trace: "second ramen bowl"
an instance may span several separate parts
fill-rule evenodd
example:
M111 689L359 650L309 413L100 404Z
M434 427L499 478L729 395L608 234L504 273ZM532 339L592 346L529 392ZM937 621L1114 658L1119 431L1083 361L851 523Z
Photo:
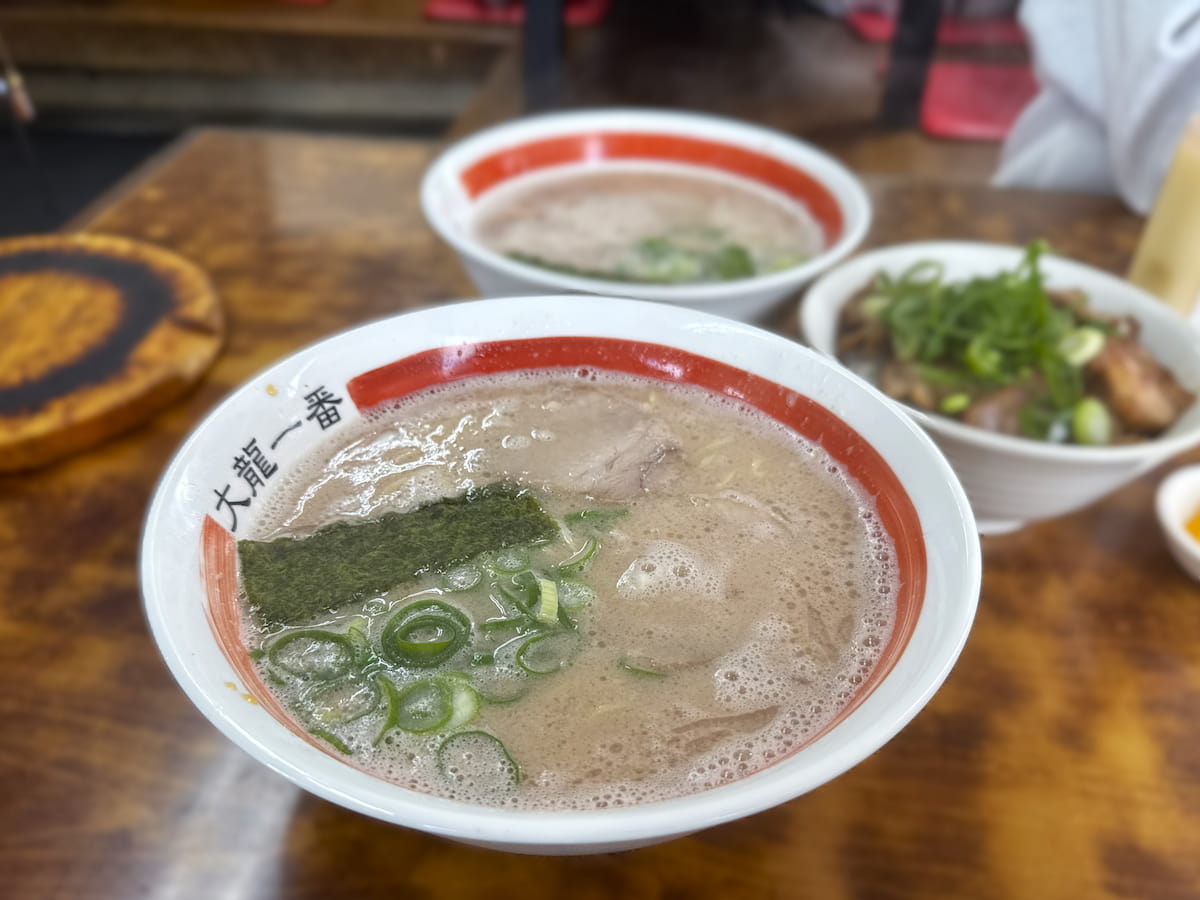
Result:
M626 109L553 113L514 121L477 133L451 146L428 168L420 194L426 219L441 238L452 246L482 296L575 292L628 297L686 306L746 321L757 321L819 274L850 253L862 241L871 220L871 204L859 180L836 160L806 143L780 132L730 119L694 113ZM744 185L807 212L822 234L819 246L803 260L774 272L725 281L681 284L657 284L615 280L547 269L498 252L481 242L474 227L481 204L519 181L545 176L619 169L682 174L690 172Z

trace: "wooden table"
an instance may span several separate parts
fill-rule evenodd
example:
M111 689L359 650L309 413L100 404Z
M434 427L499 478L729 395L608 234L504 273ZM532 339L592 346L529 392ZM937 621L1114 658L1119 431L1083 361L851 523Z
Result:
M82 217L80 227L154 241L185 254L211 272L231 320L229 344L208 377L189 396L138 429L63 464L0 479L0 894L16 898L576 898L969 898L1197 897L1200 890L1200 591L1170 560L1150 512L1156 471L1084 512L984 541L985 580L976 626L956 670L930 705L890 744L834 782L773 810L657 847L594 858L534 858L477 850L369 819L304 793L233 746L191 706L163 666L142 619L136 569L140 526L156 478L189 428L235 384L295 348L349 324L472 293L449 250L423 225L415 189L434 148L418 142L205 130L185 140ZM1111 200L1017 193L878 177L869 180L878 212L870 244L952 235L1019 242L1043 234L1066 254L1121 272L1132 251L1140 223ZM794 334L791 305L773 325Z

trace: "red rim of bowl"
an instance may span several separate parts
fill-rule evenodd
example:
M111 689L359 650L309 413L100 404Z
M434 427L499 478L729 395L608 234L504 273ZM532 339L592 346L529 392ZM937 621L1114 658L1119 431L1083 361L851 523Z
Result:
M575 369L584 377L589 369L603 369L697 386L745 402L820 444L875 501L877 519L892 540L896 551L899 579L893 630L874 669L836 715L818 732L772 763L771 767L820 739L856 710L883 681L904 653L920 618L927 578L927 556L919 514L899 479L878 451L838 416L814 400L760 376L700 355L664 345L614 338L560 336L479 343L426 350L361 373L346 382L347 392L359 410L366 410L426 388L481 375L535 369ZM216 643L248 692L273 717L301 739L344 764L361 768L299 726L266 689L242 642L238 604L237 553L233 534L207 514L201 526L201 577L206 598L205 612Z
M570 134L547 137L500 149L472 162L457 175L468 196L473 200L502 183L527 173L555 166L603 160L646 160L681 163L724 171L770 187L798 201L807 208L822 229L825 250L837 243L845 231L844 215L838 200L820 180L797 166L734 144L677 134L625 131L588 130Z

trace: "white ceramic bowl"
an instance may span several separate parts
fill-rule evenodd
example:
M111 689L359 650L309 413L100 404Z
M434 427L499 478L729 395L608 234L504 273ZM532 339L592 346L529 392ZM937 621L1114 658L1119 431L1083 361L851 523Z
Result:
M422 183L421 198L425 216L436 232L456 250L464 267L483 296L575 292L630 297L683 305L747 321L758 319L859 245L871 220L871 205L858 180L840 163L803 142L773 130L708 115L647 110L602 110L549 114L523 119L482 131L448 148L430 167ZM573 276L522 263L482 246L472 234L473 213L480 199L492 189L512 178L553 167L628 165L632 163L708 169L754 182L807 207L827 234L823 250L801 264L778 272L726 282L686 285L633 284Z
M661 841L763 810L815 788L878 750L929 701L957 658L973 619L980 582L980 547L968 502L944 458L924 433L881 395L808 348L745 324L663 305L618 299L572 296L487 300L436 307L369 324L320 342L270 367L228 397L193 431L161 478L145 522L141 556L141 581L148 623L167 664L192 701L218 728L253 756L315 794L371 816L461 841L518 852L556 854L612 851ZM876 497L876 514L896 542L901 582L895 628L880 662L851 702L822 734L788 757L735 783L670 801L584 812L524 812L480 807L417 793L364 773L292 724L266 692L239 638L235 539L231 526L244 535L276 483L324 437L353 426L364 409L422 386L456 380L482 370L530 369L547 366L598 367L699 384L752 403L818 440ZM278 469L252 498L231 467L253 439ZM324 397L338 417L311 418L313 397ZM235 507L221 505L221 496L249 504Z
M1162 436L1144 443L1107 447L1057 445L989 432L943 417L904 407L933 437L952 464L967 493L983 533L1011 531L1028 522L1057 516L1085 507L1169 457L1200 443L1200 405L1195 404ZM1023 248L972 242L924 242L888 247L863 253L827 273L812 286L799 305L800 329L806 340L817 350L833 358L839 312L843 304L881 270L897 275L919 260L940 260L948 279L961 279L1013 268L1023 256ZM1189 390L1200 390L1200 332L1157 299L1121 279L1092 267L1055 256L1044 256L1041 265L1048 286L1083 289L1094 309L1106 313L1132 314L1142 325L1140 340Z
M1155 499L1156 513L1170 552L1179 564L1192 578L1200 580L1200 542L1186 530L1186 523L1200 511L1200 465L1192 465L1178 469L1166 477L1158 486Z

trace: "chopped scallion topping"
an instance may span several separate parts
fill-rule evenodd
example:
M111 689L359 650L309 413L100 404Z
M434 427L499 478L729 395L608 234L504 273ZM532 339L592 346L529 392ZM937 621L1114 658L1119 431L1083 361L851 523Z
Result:
M436 666L453 656L467 644L471 631L471 622L461 611L438 600L426 600L413 603L400 610L384 628L381 638L381 651L386 659L396 665L427 668Z
M1114 425L1112 415L1101 401L1093 397L1084 397L1074 408L1071 418L1071 434L1075 442L1082 445L1106 445L1113 440Z
M433 731L443 727L450 721L454 712L452 691L442 678L424 678L406 685L398 690L394 696L394 726L409 732L422 733Z
M548 624L554 623L558 620L559 604L557 584L551 580L539 578L538 583L540 599L537 615L538 621Z
M343 725L363 717L374 711L379 704L381 693L378 687L370 682L352 677L329 683L320 683L306 693L304 699L311 711L312 717L325 726Z
M666 677L666 673L653 667L653 664L647 661L630 659L625 659L620 662L620 667L626 671L636 675L644 677L661 678Z
M324 740L330 744L341 753L345 755L353 755L352 749L342 740L338 736L327 730L318 728L310 731L313 735Z
M442 588L449 592L461 592L471 590L479 584L483 576L483 571L479 566L466 564L454 567L443 573L441 580Z
M515 785L520 782L522 775L520 768L510 755L504 744L495 736L483 731L463 731L448 737L439 747L437 753L439 767L444 777L453 782L465 781L475 777L487 779L486 783L507 782Z
M585 570L599 548L598 542L593 538L588 538L580 549L554 568L555 577L567 577L579 574Z
M578 638L571 632L556 633L536 635L523 643L517 651L515 658L516 664L523 670L531 674L541 675L550 674L562 668L574 653L578 645Z
M309 679L330 680L348 674L356 658L351 639L346 635L319 629L304 629L285 634L274 642L268 650L268 658L275 667L293 676Z
M358 613L341 619L345 632L321 628L302 628L281 634L251 654L270 683L299 687L294 712L320 738L342 753L352 753L351 746L333 731L373 714L382 720L373 744L392 743L391 732L449 735L439 746L439 758L453 756L449 767L461 775L466 761L474 774L485 770L518 781L521 772L500 740L483 731L465 731L478 717L484 704L510 703L525 695L537 676L549 675L568 665L580 646L578 626L570 613L595 601L595 591L577 579L600 551L599 537L628 512L624 509L583 510L568 517L584 542L560 563L543 568L532 561L530 548L546 541L539 537L525 544L486 551L444 570L430 569L440 587L420 589L384 621L385 612L395 604L388 592L377 592L359 600ZM466 612L490 598L501 617L473 622ZM557 534L572 541L564 523Z

